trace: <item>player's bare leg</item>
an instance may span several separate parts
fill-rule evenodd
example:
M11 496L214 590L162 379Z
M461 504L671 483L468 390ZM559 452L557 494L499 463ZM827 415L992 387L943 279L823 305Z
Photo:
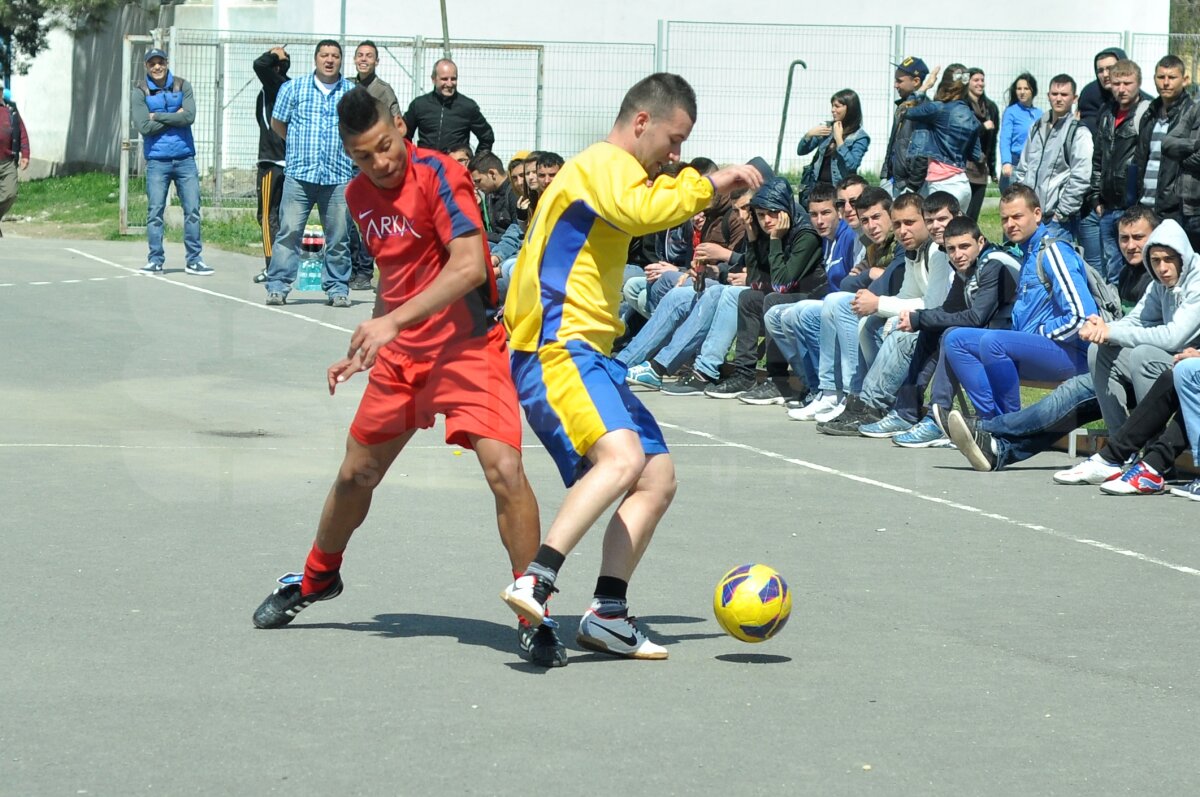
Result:
M656 454L648 457L636 484L621 503L609 522L605 534L600 575L616 578L628 582L647 547L658 524L673 500L677 486L673 462L668 454Z
M315 602L337 597L343 589L339 572L343 553L352 534L366 518L375 488L380 484L388 469L416 431L410 430L387 442L368 446L347 434L346 449L342 463L322 509L315 541L306 559L304 574L286 574L280 581L281 587L265 599L253 615L254 625L260 628L273 628L285 626L302 610Z

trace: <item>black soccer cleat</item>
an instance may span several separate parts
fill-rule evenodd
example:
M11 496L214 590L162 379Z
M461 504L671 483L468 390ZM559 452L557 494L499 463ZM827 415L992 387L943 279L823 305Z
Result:
M566 666L568 662L566 650L555 631L557 624L547 617L541 626L535 627L520 622L517 631L519 644L523 653L527 655L530 662L538 666L549 668Z
M335 598L343 592L343 583L339 574L326 589L309 595L301 595L301 587L302 573L288 573L278 579L280 586L264 600L256 610L252 618L254 626L261 629L280 628L290 623L299 612L316 602Z

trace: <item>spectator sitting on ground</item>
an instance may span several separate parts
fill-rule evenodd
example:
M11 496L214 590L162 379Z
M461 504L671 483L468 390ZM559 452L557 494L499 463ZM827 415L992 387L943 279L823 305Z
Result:
M530 152L529 156L524 163L524 176L526 188L526 196L528 200L528 211L531 217L541 194L541 188L538 181L537 174L537 161L542 153L536 150Z
M790 184L783 177L775 177L760 188L750 202L755 222L747 229L746 267L749 289L737 295L736 342L732 373L704 392L708 397L724 399L739 397L755 388L758 344L764 311L775 304L796 301L827 290L825 273L821 261L822 247L820 238L794 198ZM774 344L767 339L768 387L754 391L758 403L783 403L787 384L787 363Z
M470 137L473 133L477 140L477 152L490 151L494 145L494 133L476 102L457 91L458 77L457 67L452 60L444 58L435 63L431 76L434 83L434 90L413 100L404 114L408 137L420 146L448 153L454 148L470 145Z
M1084 209L1094 209L1099 239L1091 239L1085 229L1083 236L1085 255L1089 263L1114 284L1118 283L1123 263L1119 249L1116 230L1117 220L1125 209L1138 202L1136 187L1136 159L1139 140L1138 135L1142 118L1149 106L1149 101L1140 99L1141 70L1136 63L1123 59L1110 69L1110 84L1116 102L1101 112L1098 129L1094 137L1094 152L1089 191L1084 201Z
M927 171L920 192L924 197L938 191L944 191L953 195L961 207L967 207L971 198L971 187L965 172L968 162L982 160L983 154L980 142L980 125L966 100L969 78L967 69L959 64L951 64L940 82L934 99L909 110L907 117L915 126L911 153L927 157ZM936 68L930 78L938 76Z
M909 155L913 136L913 123L907 119L908 111L927 100L924 92L932 86L928 67L922 59L909 56L895 65L894 88L898 96L881 175L882 185L892 198L906 191L918 191L926 180L927 164L925 157Z
M1068 379L1046 396L1029 407L976 422L956 409L950 412L945 425L947 433L977 471L999 470L1050 449L1061 438L1075 429L1100 419L1101 415L1090 372L1084 372ZM1144 245L1160 222L1153 212L1136 204L1125 212L1118 224L1120 241L1127 271L1140 270L1150 280L1144 265Z
M1137 304L1127 316L1108 324L1098 315L1089 316L1079 333L1080 338L1094 344L1089 353L1089 369L1108 433L1118 433L1132 406L1141 401L1160 374L1170 369L1178 352L1200 343L1200 257L1192 249L1181 227L1172 219L1167 219L1155 229L1145 246L1144 265L1154 279Z
M825 182L818 182L810 192L808 208L809 220L822 241L822 264L826 277L826 284L820 292L815 291L808 297L792 303L777 303L764 313L763 322L766 337L777 347L780 353L796 374L802 377L808 393L817 393L821 379L818 373L819 355L819 344L809 348L804 345L805 337L802 324L820 324L820 310L824 295L836 290L851 268L857 236L853 228L839 216L837 208L838 191L833 185ZM748 392L739 398L747 403L756 403ZM862 192L860 186L854 196ZM819 337L819 329L812 337Z
M1190 347L1172 357L1172 368L1161 373L1118 431L1109 435L1105 445L1091 458L1072 469L1055 473L1054 480L1061 484L1099 484L1102 492L1114 495L1155 495L1166 491L1164 476L1174 465L1176 460L1189 446L1189 436L1200 439L1200 415L1187 419L1180 403L1187 398L1192 405L1200 401L1197 390L1200 386L1200 362L1187 362L1200 357L1200 350Z
M797 154L802 157L815 150L815 156L802 173L800 189L800 204L807 209L810 193L817 183L837 184L850 175L856 173L869 147L870 138L862 127L861 104L857 93L849 89L844 89L831 96L831 121L812 127L798 144Z
M1051 78L1047 95L1051 112L1041 117L1030 129L1020 162L1013 174L1015 181L1033 188L1043 205L1043 220L1049 235L1077 242L1080 238L1080 211L1091 180L1093 145L1092 137L1071 112L1075 98L1075 82L1069 75L1061 74Z
M464 145L451 148L447 153L453 160L461 165L465 168L469 168L470 161L474 156L474 154L469 146Z
M904 249L903 279L898 289L888 291L860 290L850 305L855 314L865 319L859 334L859 370L865 369L859 394L851 396L846 410L837 418L817 425L818 432L838 436L890 436L911 427L889 411L907 372L917 340L916 332L897 330L898 317L902 311L941 306L950 287L952 269L931 228L936 218L938 238L951 218L961 215L961 209L955 197L945 192L935 192L923 201L917 196L899 197L893 202L891 216L897 240Z
M1031 188L1017 183L1000 198L1001 225L1009 241L1020 247L1022 262L1018 292L1012 314L1013 330L952 329L945 335L946 360L980 417L987 418L1020 409L1020 379L1062 381L1087 369L1087 344L1077 335L1086 318L1098 311L1088 288L1084 264L1074 250L1064 242L1048 241L1039 200ZM1043 269L1038 268L1039 257L1043 260ZM1042 273L1050 286L1042 284Z
M827 295L822 302L819 329L819 374L833 375L835 384L827 389L825 376L821 376L821 397L790 417L797 420L813 420L824 422L837 417L845 410L851 394L856 396L852 406L856 406L866 369L859 367L860 318L854 311L852 305L858 291L865 288L891 293L898 289L902 279L905 257L894 236L891 212L893 202L886 190L879 188L866 188L853 205L863 230L870 240L864 259L853 268L842 281L838 291ZM806 332L805 346L812 345L811 336Z
M1014 171L1021 164L1023 150L1029 138L1029 131L1043 115L1042 110L1033 106L1038 90L1036 79L1026 71L1016 78L1007 93L1008 104L1003 114L999 139L1001 160L1001 191L1006 190L1015 180Z
M535 163L538 187L541 192L545 192L564 164L562 156L553 152L543 151L538 153Z
M966 172L971 188L971 201L964 214L974 220L978 219L989 182L997 182L996 155L1000 116L998 107L986 94L986 76L982 69L976 67L968 70L969 79L967 95L967 103L971 108L980 126L979 138L983 156L980 161L972 161L967 164Z
M517 196L506 175L503 164L499 157L490 151L482 153L471 160L468 169L477 190L484 195L484 202L481 207L488 239L491 243L498 243L509 227L517 222Z
M1142 204L1153 209L1160 218L1183 222L1178 181L1181 159L1170 155L1163 150L1166 137L1177 127L1194 102L1187 91L1189 80L1184 62L1175 55L1166 55L1156 64L1154 78L1158 96L1151 102L1141 120L1136 158L1141 185L1138 192Z
M957 327L1011 329L1011 314L1020 266L1010 253L987 241L976 223L968 217L957 217L945 226L943 244L955 273L946 301L939 307L901 312L898 330L917 332L917 341L907 376L899 389L893 410L901 421L915 425L891 438L897 446L909 448L942 447L950 444L942 425L952 405L955 386L945 362L941 339L945 331ZM928 383L930 390L928 412L919 422L922 388Z
M731 194L732 211L737 213L744 234L731 249L726 270L704 265L706 276L700 294L690 284L670 290L662 299L647 323L617 355L617 359L630 368L626 382L677 396L703 395L709 380L696 376L692 369L675 383L664 385L663 378L677 372L705 346L716 316L716 307L726 289L745 289L745 228L749 221L751 192L744 188ZM737 330L737 318L733 317L727 325L728 335L724 336L725 346L714 366L720 366ZM720 343L714 343L714 348L720 348ZM738 309L734 301L733 312Z

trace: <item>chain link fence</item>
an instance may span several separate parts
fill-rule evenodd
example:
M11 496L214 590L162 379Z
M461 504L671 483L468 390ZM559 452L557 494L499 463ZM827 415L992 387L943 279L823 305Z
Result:
M1021 71L1034 73L1042 90L1037 102L1044 109L1047 80L1062 71L1073 76L1081 88L1093 79L1093 54L1107 47L1124 46L1143 67L1147 88L1153 90L1152 65L1168 51L1181 55L1194 73L1200 65L1200 36L1050 31L966 30L912 27L734 24L665 21L660 28L660 44L563 42L450 42L451 54L459 67L461 91L478 102L496 132L496 151L504 160L519 150L544 149L569 157L607 134L626 88L658 67L684 75L697 90L701 112L684 157L704 155L720 162L742 162L756 155L774 159L790 62L802 58L808 68L797 72L783 135L781 170L798 171L807 159L795 155L797 143L808 129L829 119L829 98L840 89L852 88L861 96L865 130L873 139L861 170L878 171L882 161L893 113L892 63L907 55L919 56L932 66L956 62L985 70L990 95L1003 109L1006 88ZM260 88L251 63L271 46L288 45L294 77L309 73L318 35L171 29L168 44L173 71L193 83L198 118L194 129L205 206L253 208L258 132L253 106ZM379 49L378 75L393 86L402 105L432 89L430 71L442 52L441 40L419 38L371 37ZM141 77L144 45L139 44L130 55L132 76ZM363 39L347 36L344 72L353 75L352 46ZM141 173L139 151L127 172L133 180Z

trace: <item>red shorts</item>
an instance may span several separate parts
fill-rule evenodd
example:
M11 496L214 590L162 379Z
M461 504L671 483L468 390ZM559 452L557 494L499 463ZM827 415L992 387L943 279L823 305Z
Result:
M438 413L446 418L446 443L472 449L470 435L496 440L521 449L522 427L518 400L511 374L504 326L498 323L483 337L443 351L435 361L414 360L402 353L385 348L380 351L369 375L369 381L350 429L353 438L365 445L379 445L412 430L432 427Z

